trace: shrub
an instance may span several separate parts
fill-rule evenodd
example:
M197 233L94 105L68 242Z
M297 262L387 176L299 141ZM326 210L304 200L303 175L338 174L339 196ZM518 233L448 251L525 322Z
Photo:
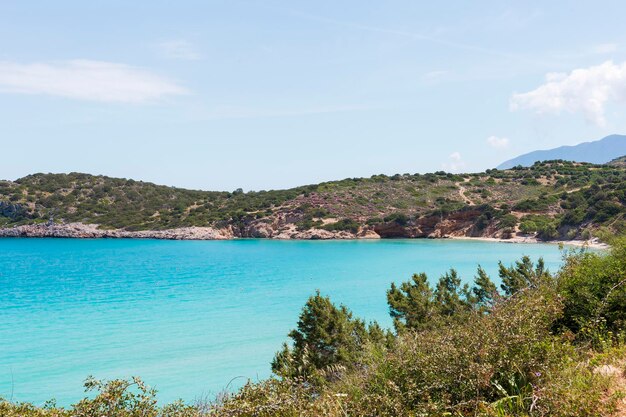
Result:
M523 233L536 233L538 238L544 240L550 240L558 237L558 231L556 226L560 220L557 219L539 215L529 215L522 218L520 224L520 231Z
M366 222L367 225L370 226L374 226L383 223L383 219L382 219L378 217L372 217L374 218L369 218Z
M30 404L12 404L0 399L0 415L4 417L99 417L103 416L110 417L200 417L197 408L178 401L161 407L157 405L156 390L147 386L140 378L134 377L128 380L118 380L102 381L89 376L84 385L87 392L93 391L97 394L91 398L84 398L72 407L71 411L56 407L52 401L40 409Z
M360 224L354 220L345 218L333 223L326 224L320 227L326 230L333 231L348 231L353 233L357 233L360 227Z
M626 261L626 239L622 238L615 241L609 254L586 252L576 252L570 253L564 266L558 274L559 289L564 299L564 316L561 324L582 337L595 337L598 333L607 330L617 334L626 327Z
M501 229L509 228L513 228L517 225L518 221L517 217L511 214L507 214L503 216L499 219L498 227Z
M539 385L547 371L558 362L560 352L558 345L553 344L549 329L552 322L559 315L560 307L557 296L552 292L530 291L500 303L487 315L473 313L472 320L462 323L453 323L418 332L407 332L400 338L394 349L365 376L358 394L348 405L348 415L478 415L480 410L493 410L491 404L505 398L519 397L523 412L530 408L535 387Z
M390 223L392 222L397 224L401 226L405 226L409 221L409 217L406 215L402 213L393 213L393 214L386 216L384 219L385 222Z

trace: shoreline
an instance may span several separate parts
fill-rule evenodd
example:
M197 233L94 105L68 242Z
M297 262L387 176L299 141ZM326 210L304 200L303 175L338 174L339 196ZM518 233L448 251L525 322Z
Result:
M49 238L82 239L146 239L169 240L227 240L250 239L277 240L341 240L422 239L482 241L496 243L512 243L535 244L542 243L555 244L604 250L611 248L608 244L601 242L596 239L588 240L563 240L543 241L531 236L516 236L506 239L484 236L475 237L471 236L446 235L430 236L382 237L375 233L351 234L353 233L320 231L312 229L305 233L291 235L282 233L272 236L237 236L232 229L220 229L209 227L196 227L196 226L162 230L127 231L119 229L99 229L97 225L77 223L46 225L25 225L0 229L0 238Z
M523 236L518 236L507 239L488 237L451 236L446 239L459 240L464 240L481 241L499 243L533 244L543 243L544 244L551 244L564 245L578 247L585 247L595 249L609 249L610 245L593 239L591 240L559 240L543 241L533 237Z

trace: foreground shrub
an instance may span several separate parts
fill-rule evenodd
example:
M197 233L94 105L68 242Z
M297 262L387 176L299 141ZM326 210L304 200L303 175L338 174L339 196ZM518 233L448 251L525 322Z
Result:
M567 352L556 365L551 368L540 385L534 391L528 415L564 417L574 416L579 417L596 417L613 415L616 404L622 394L610 391L615 379L611 376L598 373L596 367L575 352Z
M558 274L559 291L564 299L564 317L560 323L578 335L579 339L588 339L597 341L609 332L611 336L619 337L626 324L626 239L621 239L614 242L609 254L585 252L570 253L566 260L565 265Z
M419 415L443 415L447 413L470 415L480 408L505 396L520 395L524 405L541 377L561 354L549 330L551 323L560 315L560 304L555 294L551 292L540 294L534 291L519 295L498 305L487 315L474 314L471 325L460 323L418 332L408 332L399 339L397 346L364 382L363 391L382 401L378 405L373 400L368 402L382 414L395 415L399 406L404 412ZM396 398L400 403L388 404L388 398Z
M102 381L89 377L85 382L85 392L96 392L95 396L91 398L84 398L68 410L55 407L53 403L47 405L41 408L26 403L16 404L0 400L0 416L5 417L198 417L202 415L196 407L184 404L180 401L161 407L157 406L156 390L147 386L140 378L134 377L128 380L118 380Z

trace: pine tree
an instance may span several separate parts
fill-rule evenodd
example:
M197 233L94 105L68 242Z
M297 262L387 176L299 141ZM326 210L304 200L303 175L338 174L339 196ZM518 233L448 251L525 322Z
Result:
M507 268L500 261L499 266L499 275L502 281L501 287L506 296L510 296L521 290L528 288L537 288L540 284L549 280L551 276L545 268L544 262L542 258L539 259L535 268L529 256L523 256L521 260L515 262L515 264Z
M411 281L402 283L399 288L393 283L387 293L387 299L390 309L390 314L393 319L396 331L400 332L406 328L418 329L422 328L432 322L438 313L433 298L434 293L428 282L427 274L422 273L413 275Z
M335 306L328 297L321 296L319 290L315 295L309 298L300 315L297 328L288 333L293 342L293 349L284 343L282 350L277 353L272 363L272 369L274 373L283 377L310 376L321 370L326 370L332 366L340 365L348 369L358 365L366 345L371 344L381 347L388 343L389 335L375 322L368 327L362 320L354 318L351 312L344 306Z
M499 297L499 294L496 286L483 268L479 264L477 271L477 275L474 281L474 287L472 288L473 298L473 303L476 310L481 311L489 310L495 303Z
M455 269L451 269L450 272L446 273L440 277L434 293L439 315L446 317L452 317L471 310L470 293L468 285L466 284L462 286L460 277Z

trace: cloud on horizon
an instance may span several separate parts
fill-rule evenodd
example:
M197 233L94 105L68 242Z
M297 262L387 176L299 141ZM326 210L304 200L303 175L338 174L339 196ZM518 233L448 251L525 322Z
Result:
M611 60L600 65L587 68L576 69L569 73L550 73L546 75L546 83L531 91L519 94L513 94L510 101L510 110L528 109L540 114L549 113L558 114L564 111L571 113L582 113L587 120L603 128L606 124L605 109L607 104L611 102L626 102L626 63L614 64Z
M486 141L489 145L490 146L497 149L503 149L509 146L510 141L508 138L504 137L498 137L494 135L488 137Z
M451 153L448 158L448 162L442 163L442 168L446 171L454 173L464 168L466 165L462 158L462 157L459 151Z
M0 92L5 93L39 95L49 95L87 101L127 103L137 104L154 102L166 96L188 94L187 90L175 82L142 69L118 63L89 60L70 60L58 62L25 64L7 61L0 61Z

